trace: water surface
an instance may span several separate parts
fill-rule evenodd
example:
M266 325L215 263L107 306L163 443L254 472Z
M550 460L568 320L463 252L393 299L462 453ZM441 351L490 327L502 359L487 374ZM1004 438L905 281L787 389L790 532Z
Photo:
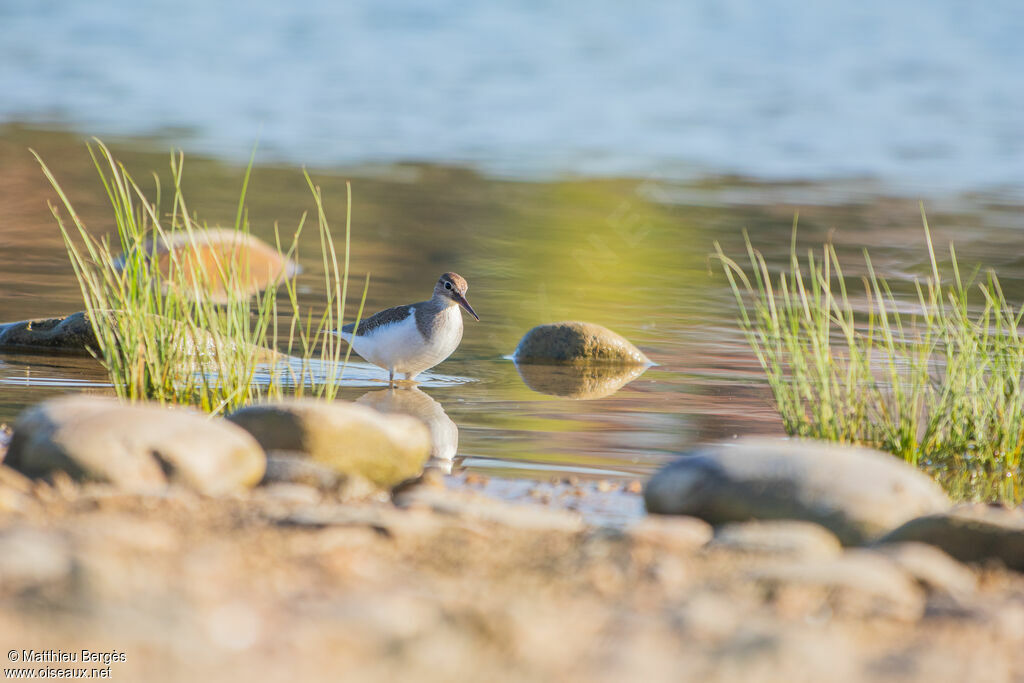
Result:
M323 166L414 161L466 165L532 178L562 173L645 176L735 173L765 179L871 178L917 193L999 187L1019 197L1024 170L1024 139L1021 135L1024 5L1011 1L921 0L807 3L793 0L589 1L469 3L453 0L250 2L242 4L186 0L60 2L55 0L5 0L0 8L0 121L49 122L95 135L162 135L174 144L228 158L244 159L257 138L270 159Z
M709 179L688 183L620 178L543 181L496 180L458 167L407 164L317 172L337 240L343 235L345 180L351 178L354 196L351 262L354 289L370 272L367 311L428 298L439 273L454 269L470 281L468 297L483 321L466 320L465 341L451 359L434 369L415 395L388 396L384 372L364 367L351 375L341 397L376 404L409 401L444 426L453 471L502 475L492 492L514 499L529 494L508 480L543 482L571 477L622 482L642 478L686 448L702 442L741 435L783 433L756 362L734 324L735 310L726 282L709 258L715 239L739 256L744 228L775 264L785 263L794 212L801 210L799 244L810 247L832 238L853 276L863 269L859 249L867 246L882 273L901 282L927 271L917 200L880 197L853 185L766 184L732 179ZM80 294L46 201L54 196L26 149L30 143L51 164L92 231L110 230L109 212L82 141L75 135L0 127L0 321L52 316L81 310ZM508 356L530 326L574 318L605 325L635 342L656 364L616 391L589 399L565 396L534 378L526 383ZM961 263L995 265L1012 297L1024 295L1024 235L1020 208L983 196L956 195L932 204L930 216L937 244L956 238ZM10 421L24 405L67 391L110 391L99 365L87 358L0 353L0 421ZM274 221L287 231L313 206L299 168L268 165L256 167L249 190L253 232L271 241ZM212 224L231 224L243 168L194 156L186 161L185 194L193 209ZM139 140L113 146L140 180L153 170L166 174L167 158ZM300 249L302 302L313 305L321 284L318 252L310 231Z

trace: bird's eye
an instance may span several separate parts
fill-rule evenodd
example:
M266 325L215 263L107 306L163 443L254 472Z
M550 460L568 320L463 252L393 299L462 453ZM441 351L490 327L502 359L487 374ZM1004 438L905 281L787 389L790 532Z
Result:
M452 285L450 282L446 282L445 284L445 288L448 290L450 290L452 289Z

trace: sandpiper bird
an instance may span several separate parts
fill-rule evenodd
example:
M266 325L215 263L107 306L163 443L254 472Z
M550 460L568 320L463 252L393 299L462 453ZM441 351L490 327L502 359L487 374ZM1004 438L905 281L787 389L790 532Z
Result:
M354 322L344 326L340 334L362 358L389 371L389 382L393 383L395 373L404 373L406 380L411 380L420 373L442 362L458 347L463 335L463 324L460 305L478 320L478 316L465 298L468 285L465 279L453 272L447 272L439 278L430 300L386 309L360 321L357 331Z

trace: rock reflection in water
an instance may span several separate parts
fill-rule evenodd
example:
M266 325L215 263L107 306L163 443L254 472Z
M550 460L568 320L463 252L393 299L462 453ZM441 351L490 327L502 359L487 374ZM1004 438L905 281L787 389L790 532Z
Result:
M442 405L420 389L414 386L405 387L400 386L386 389L370 391L358 398L356 402L369 406L382 412L404 414L418 418L428 426L431 436L431 456L432 464L448 473L452 470L452 461L457 452L459 435L457 426L446 413Z
M568 364L538 364L516 363L516 367L522 379L529 388L540 393L579 399L594 399L609 396L642 375L650 365L631 365L596 363Z

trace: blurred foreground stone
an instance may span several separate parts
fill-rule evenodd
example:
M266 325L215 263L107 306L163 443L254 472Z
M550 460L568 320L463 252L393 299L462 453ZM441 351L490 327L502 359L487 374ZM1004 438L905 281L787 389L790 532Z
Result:
M700 447L655 473L644 491L648 512L698 516L714 524L752 520L792 519L814 522L832 531L844 545L859 545L875 539L916 516L948 510L950 503L946 495L930 477L891 455L868 449L819 442L758 438L748 438Z
M526 681L755 681L767 683L797 681L1012 681L1024 678L1024 576L995 567L977 568L910 555L891 546L841 551L827 532L808 523L765 523L721 527L716 541L708 524L692 517L650 517L623 529L594 527L573 514L488 500L438 485L403 489L396 505L383 501L349 504L317 500L315 487L259 488L233 497L201 498L179 487L162 496L128 494L107 484L13 480L8 483L33 503L0 518L0 637L9 649L116 650L127 657L111 666L111 679L157 683L197 680L414 680L430 683L457 680Z
M74 479L113 483L124 490L156 493L164 490L171 483L181 484L205 494L218 495L243 490L257 484L264 474L265 456L261 447L247 432L224 420L185 410L165 408L156 404L124 404L114 399L83 394L49 400L27 409L16 420L5 464L34 478L62 472Z
M910 520L881 539L879 543L916 542L925 543L939 548L952 557L965 562L977 562L995 560L1014 570L1024 571L1024 514L1019 510L1013 512L980 505L972 507L962 507L947 513L929 515Z
M368 407L340 401L329 402L311 399L299 399L244 407L227 418L251 434L267 452L281 451L308 456L314 462L331 468L344 475L361 477L381 487L390 488L421 473L432 449L431 435L427 427L418 419L402 414L385 414Z

